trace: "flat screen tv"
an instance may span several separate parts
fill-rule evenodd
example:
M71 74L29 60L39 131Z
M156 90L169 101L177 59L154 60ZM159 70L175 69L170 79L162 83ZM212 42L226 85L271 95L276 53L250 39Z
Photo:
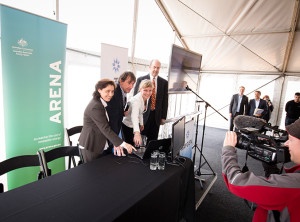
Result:
M172 124L172 129L171 148L171 158L173 162L179 154L181 149L184 147L185 143L185 116L184 116L182 117L181 117Z
M173 44L170 58L168 78L168 93L172 94L173 93L189 93L192 91L187 90L186 87L187 86L195 92L197 92L200 74L202 55L197 53L190 50L185 49L174 44Z

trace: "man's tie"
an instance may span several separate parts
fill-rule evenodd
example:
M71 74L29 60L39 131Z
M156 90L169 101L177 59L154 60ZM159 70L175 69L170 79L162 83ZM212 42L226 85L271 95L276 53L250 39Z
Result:
M123 107L124 109L127 103L127 99L126 95L124 95L123 100Z
M156 90L155 79L154 77L152 81L153 85L153 88L151 98L151 105L150 110L155 110L156 96Z

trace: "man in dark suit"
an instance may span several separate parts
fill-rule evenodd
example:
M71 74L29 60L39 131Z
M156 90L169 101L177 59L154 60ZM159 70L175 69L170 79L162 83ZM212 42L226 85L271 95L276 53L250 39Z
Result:
M120 76L118 80L117 86L115 90L114 95L111 100L108 103L107 101L107 105L106 109L109 117L109 123L112 130L118 135L119 135L121 130L122 122L124 115L124 111L127 101L127 93L129 93L134 86L136 79L135 75L132 72L128 71L124 71ZM113 146L112 143L108 143L110 148L108 151L110 153Z
M264 119L266 114L268 113L268 106L265 100L264 100L260 98L261 94L261 92L257 90L257 91L254 92L254 96L255 98L250 100L249 103L248 108L248 114L249 116L253 116L258 118L262 118ZM256 112L255 111L256 109L260 109L262 111L254 113Z
M150 73L144 76L138 78L135 87L134 91L134 95L138 93L139 85L142 80L147 79L154 80L154 89L151 96L147 111L143 114L144 120L144 129L141 133L147 137L147 143L151 140L157 140L159 131L159 127L164 124L167 116L168 104L168 81L158 76L161 65L160 60L155 59L150 62Z
M232 131L234 126L233 124L233 120L236 116L241 115L247 115L248 107L248 97L244 95L245 88L244 86L240 86L239 89L239 93L233 95L231 101L230 100L229 111L230 125L230 129L228 130Z
M266 100L260 98L261 94L261 92L260 91L256 91L255 90L254 95L255 98L250 100L249 103L249 113L248 111L249 116L253 116L259 118L261 118L267 121L269 110L268 105ZM265 172L265 176L267 179L270 175L271 174L278 174L280 173L280 169L276 166L278 165L273 163L271 164L269 164L262 161L262 165ZM259 113L255 113L255 110L256 108L261 110L263 112Z

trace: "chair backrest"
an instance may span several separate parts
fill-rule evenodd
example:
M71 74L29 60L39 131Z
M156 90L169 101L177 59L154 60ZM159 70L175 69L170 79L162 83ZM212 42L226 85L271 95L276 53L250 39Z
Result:
M48 151L43 150L45 149L41 149L38 151L38 155L39 155L42 162L42 166L44 175L45 177L51 175L51 170L48 166L48 163L54 160L65 157L69 157L69 164L67 169L70 169L71 167L71 159L74 167L79 165L83 163L83 158L80 149L79 150L78 146L62 146L64 147L60 147L52 149ZM79 161L76 163L74 156L79 158Z
M66 130L69 142L69 145L72 146L72 142L71 137L72 136L76 134L80 134L82 130L83 126L76 126L68 129L67 127Z
M38 155L22 155L14 157L13 157L0 162L0 176L5 174L11 171L22 168L29 167L37 166L41 166L41 163ZM4 191L4 187L2 183L0 185L0 193L3 193ZM37 179L41 179L43 176L42 172L39 172L38 177Z

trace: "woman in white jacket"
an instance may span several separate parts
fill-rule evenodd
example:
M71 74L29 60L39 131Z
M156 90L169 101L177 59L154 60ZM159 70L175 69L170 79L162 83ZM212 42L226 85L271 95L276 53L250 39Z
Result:
M143 117L143 113L147 111L148 103L152 93L153 87L153 85L151 81L147 79L144 79L140 84L139 89L139 93L138 93L133 97L132 97L128 103L129 107L128 114L124 117L122 126L123 134L124 138L126 142L135 146L139 147L142 143L141 130L142 132L144 128Z

